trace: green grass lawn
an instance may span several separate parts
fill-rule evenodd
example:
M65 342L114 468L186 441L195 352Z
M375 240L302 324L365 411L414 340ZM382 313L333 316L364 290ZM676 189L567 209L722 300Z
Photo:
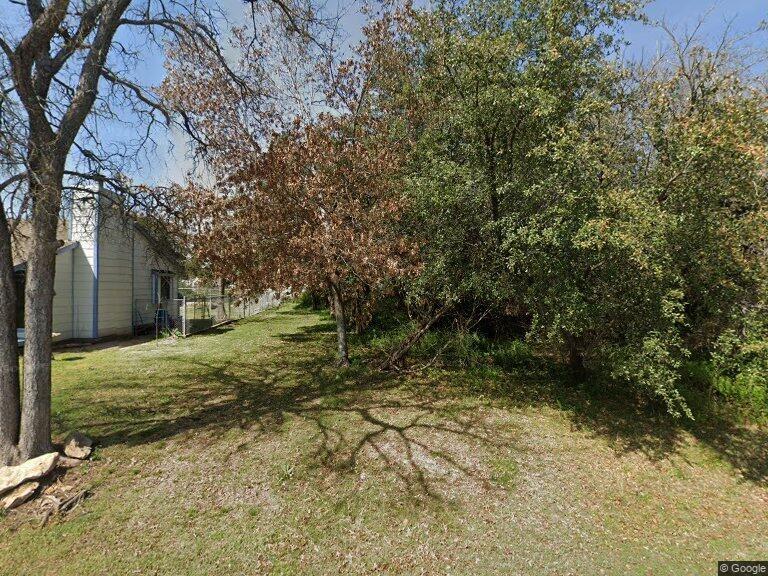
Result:
M88 488L92 495L67 516L56 517L40 529L40 503L35 501L0 519L0 574L159 574L519 574L715 574L717 560L768 558L768 486L766 470L766 430L711 421L684 429L660 415L555 382L544 373L496 369L434 370L418 375L390 377L366 368L358 345L356 365L340 373L333 365L333 327L324 315L286 306L217 331L189 338L57 353L54 362L54 423L58 436L77 428L97 439L96 459L56 480L72 490Z

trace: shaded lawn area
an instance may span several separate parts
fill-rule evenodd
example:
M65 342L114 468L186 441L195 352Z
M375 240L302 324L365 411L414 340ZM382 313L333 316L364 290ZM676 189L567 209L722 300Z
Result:
M32 503L0 520L0 574L21 574L512 574L542 570L555 574L702 574L716 571L716 560L768 558L768 499L765 431L711 421L688 430L622 402L558 384L545 374L503 371L494 367L394 377L370 370L361 362L342 373L334 368L333 327L325 316L288 305L204 336L55 354L54 407L57 434L79 428L99 441L95 460L58 479L74 489L88 488L93 495L72 513L40 528L39 504Z

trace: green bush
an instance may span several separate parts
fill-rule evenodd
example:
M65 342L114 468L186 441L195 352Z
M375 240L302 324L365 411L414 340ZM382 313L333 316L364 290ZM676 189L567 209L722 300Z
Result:
M493 365L508 371L525 370L537 370L543 367L546 362L535 355L531 345L522 339L493 339L474 331L458 331L445 328L427 332L411 351L409 357L414 364L421 364L432 361L441 366L456 368L463 368ZM373 350L382 352L389 351L399 345L415 326L411 324L405 324L393 330L380 330L367 340L369 345Z
M623 22L638 18L643 2L501 1L442 3L414 11L395 33L377 76L377 99L383 113L392 112L394 134L405 117L419 119L407 128L413 145L404 171L403 190L408 204L407 229L419 249L420 266L404 288L411 307L431 310L447 302L526 319L526 339L541 358L568 358L575 374L588 370L595 378L621 384L626 393L662 402L672 415L694 416L682 393L682 366L690 357L707 357L715 351L716 376L711 384L728 397L758 405L765 393L762 335L729 347L728 330L738 330L745 310L767 300L768 262L766 258L768 125L768 94L761 79L733 68L739 49L711 51L694 37L680 53L672 50L651 68L623 65L614 55L621 50ZM434 333L413 353L456 365L530 362L515 348L506 351L474 333ZM692 92L686 70L702 72Z
M316 291L304 289L300 294L297 300L297 308L317 310L327 308L328 302L326 295Z
M738 334L735 330L727 330L718 339L712 357L712 387L727 399L746 408L752 413L763 418L768 417L768 321L763 312L759 310L747 316L742 329Z

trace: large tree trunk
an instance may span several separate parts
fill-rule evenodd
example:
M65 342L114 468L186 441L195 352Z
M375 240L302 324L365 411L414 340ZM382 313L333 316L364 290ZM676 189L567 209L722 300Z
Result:
M19 436L20 411L19 362L16 329L16 290L12 257L10 232L3 208L0 205L0 309L5 315L0 326L0 465L14 464L18 458L17 444Z
M329 283L333 305L333 310L336 321L337 329L337 339L339 362L339 366L349 366L350 364L348 353L347 332L346 319L343 300L340 289L337 282L331 280Z
M61 198L61 169L54 168L49 170L41 170L36 173L36 184L29 184L33 199L31 247L27 262L27 276L25 294L25 321L26 337L24 353L23 398L19 447L21 459L25 460L52 450L51 437L51 398L52 314L55 256L59 243L56 237Z

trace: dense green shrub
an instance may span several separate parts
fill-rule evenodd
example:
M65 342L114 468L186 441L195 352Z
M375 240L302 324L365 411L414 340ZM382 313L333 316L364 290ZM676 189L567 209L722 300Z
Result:
M328 297L324 292L315 290L305 289L299 294L297 301L297 306L300 308L316 310L327 308L328 304Z
M377 95L383 113L391 113L398 128L405 116L413 145L404 181L410 205L410 229L421 248L422 267L406 288L410 305L432 311L445 301L527 319L527 343L540 355L565 359L578 371L588 370L662 401L671 414L692 416L679 385L687 359L712 355L717 374L713 385L729 397L742 395L759 404L764 393L763 333L741 334L746 310L764 309L768 272L768 159L768 100L765 87L735 63L738 55L724 48L712 52L694 39L679 44L651 67L626 67L614 56L621 46L621 21L636 17L641 3L612 1L468 0L404 13L385 40ZM471 334L429 336L416 353L445 346L443 356L473 362L482 361L484 346Z
M732 329L725 331L718 339L712 358L712 384L716 390L726 398L744 406L754 413L768 418L768 319L761 309L759 314L753 312L746 316L744 324L740 333Z

